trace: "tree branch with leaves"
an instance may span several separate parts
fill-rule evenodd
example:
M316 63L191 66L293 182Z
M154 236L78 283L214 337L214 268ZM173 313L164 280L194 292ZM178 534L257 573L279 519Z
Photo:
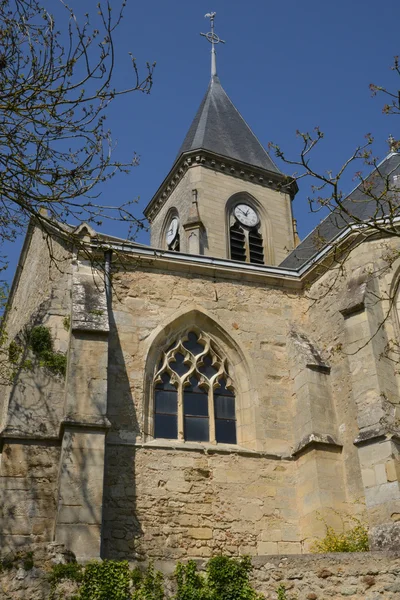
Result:
M129 222L131 229L143 228L143 221L134 214L129 200L117 207L105 205L98 202L98 185L113 177L117 172L126 172L137 163L136 155L124 163L114 161L112 154L113 144L111 134L105 123L106 109L119 95L135 92L150 93L154 66L147 63L145 76L141 76L134 58L130 56L132 83L124 89L117 89L112 85L116 59L114 43L115 29L120 25L126 3L119 4L106 0L99 1L94 16L87 13L81 24L70 6L63 0L58 0L65 11L64 27L60 30L50 12L37 0L0 0L0 242L13 241L24 229L29 219L33 218L45 228L50 223L64 233L70 231L67 224L78 224L84 220L98 226L106 217Z

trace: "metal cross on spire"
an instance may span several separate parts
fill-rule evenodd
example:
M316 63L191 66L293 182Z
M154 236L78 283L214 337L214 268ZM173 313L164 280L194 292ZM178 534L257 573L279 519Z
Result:
M216 67L216 56L215 45L219 43L225 43L225 41L219 38L219 36L215 33L214 28L214 20L217 12L206 13L205 18L210 18L211 28L211 32L207 33L208 34L203 33L199 34L203 36L212 44L211 55L211 77L216 76L217 72Z

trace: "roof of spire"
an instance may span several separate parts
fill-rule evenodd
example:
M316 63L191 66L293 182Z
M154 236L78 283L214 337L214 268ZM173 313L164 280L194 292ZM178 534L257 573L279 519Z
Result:
M183 153L199 149L204 149L225 157L233 159L274 172L281 173L248 125L233 104L222 87L218 77L213 75L211 82L178 154L178 157Z

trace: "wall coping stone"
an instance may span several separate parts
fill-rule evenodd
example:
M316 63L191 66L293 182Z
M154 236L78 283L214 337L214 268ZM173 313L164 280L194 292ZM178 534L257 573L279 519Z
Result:
M261 457L276 460L292 460L291 455L280 454L254 450L234 445L221 445L205 444L194 442L188 442L172 440L163 440L159 439L146 442L138 442L126 441L109 436L107 439L107 445L119 446L133 446L141 449L170 450L184 451L201 452L205 454L235 454L245 456Z

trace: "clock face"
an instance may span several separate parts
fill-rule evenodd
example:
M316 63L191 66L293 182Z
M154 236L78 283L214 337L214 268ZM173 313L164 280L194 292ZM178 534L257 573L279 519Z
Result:
M179 219L175 216L171 221L167 230L166 235L166 241L169 246L174 240L177 234L179 225Z
M234 214L240 223L249 227L253 227L259 223L259 219L257 214L253 208L245 204L237 204L234 210Z

